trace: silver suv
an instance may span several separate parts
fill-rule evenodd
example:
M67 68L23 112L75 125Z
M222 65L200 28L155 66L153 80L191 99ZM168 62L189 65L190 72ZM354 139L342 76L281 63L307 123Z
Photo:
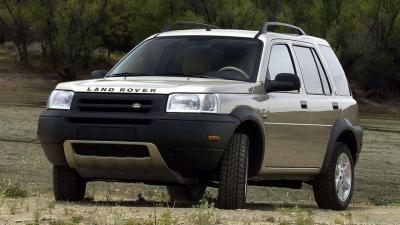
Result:
M47 108L40 116L38 130L39 137L46 156L53 165L54 192L56 200L78 201L83 199L87 182L96 180L134 182L166 186L172 201L196 202L201 199L207 186L219 188L217 204L220 208L232 209L245 207L247 185L300 188L304 182L312 185L316 202L320 208L339 210L346 209L351 199L354 187L354 168L362 146L362 129L358 124L358 110L356 101L352 97L343 69L328 42L322 39L306 35L302 29L288 24L267 22L257 31L222 29L210 25L176 21L163 32L151 36L138 45L109 71L95 71L91 74L95 79L62 83L58 85L49 98ZM271 28L292 29L294 34L271 33ZM172 30L179 25L190 25L200 29Z

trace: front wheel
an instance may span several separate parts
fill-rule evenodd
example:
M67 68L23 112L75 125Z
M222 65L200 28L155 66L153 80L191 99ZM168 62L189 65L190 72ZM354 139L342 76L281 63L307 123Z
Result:
M53 185L54 195L56 200L67 201L71 201L75 202L80 201L84 199L86 186L86 181L82 179L75 169L63 166L53 166Z
M246 200L247 188L247 178L248 162L249 140L248 135L240 133L235 133L232 137L227 148L224 153L221 164L219 176L218 205L219 208L227 209L231 209L244 208Z
M348 146L345 143L339 142L335 144L335 145L333 154L328 164L327 171L319 176L314 182L313 186L314 196L317 203L319 207L324 209L341 210L345 210L350 203L352 197L354 186L354 168L353 159Z

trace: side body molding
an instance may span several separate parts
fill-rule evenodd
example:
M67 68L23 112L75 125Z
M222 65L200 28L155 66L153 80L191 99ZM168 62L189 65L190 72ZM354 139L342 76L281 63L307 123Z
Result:
M248 106L237 106L231 113L231 115L239 119L240 123L237 128L238 129L242 128L243 125L248 123L252 124L251 128L252 132L260 132L259 133L259 137L251 136L250 139L251 141L252 139L259 140L253 142L253 146L250 146L250 151L249 160L251 160L249 164L249 177L253 177L260 173L262 166L264 156L265 152L265 143L266 137L264 128L263 121L260 111L256 109L252 108ZM257 131L255 129L257 126Z
M330 159L333 152L335 143L336 143L341 135L346 132L351 135L352 140L354 144L351 146L349 146L351 150L353 155L355 156L354 161L356 163L363 144L363 131L361 127L359 126L354 126L349 120L344 118L345 119L338 119L333 126L328 143L324 160L321 169L321 173L324 173L326 171L329 160Z

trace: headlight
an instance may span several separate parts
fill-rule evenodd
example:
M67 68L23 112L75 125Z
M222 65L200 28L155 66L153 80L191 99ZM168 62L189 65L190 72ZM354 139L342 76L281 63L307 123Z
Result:
M178 112L199 113L218 113L218 99L216 95L210 94L173 94L169 96L166 112Z
M69 110L71 105L74 92L70 91L56 90L54 90L51 94L48 100L47 104L47 108L50 109L58 109Z

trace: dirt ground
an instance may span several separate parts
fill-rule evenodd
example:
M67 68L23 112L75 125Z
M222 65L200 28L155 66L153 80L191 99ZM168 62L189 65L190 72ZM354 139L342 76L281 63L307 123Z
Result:
M4 224L14 224L34 223L35 218L39 218L41 224L52 223L49 221L74 221L78 220L82 224L129 224L131 220L140 221L147 221L154 222L156 216L160 219L165 212L171 210L172 221L176 220L176 224L301 224L299 217L309 217L311 222L307 222L302 224L400 224L400 208L392 206L351 206L346 212L337 212L317 209L314 204L301 204L293 203L282 205L270 202L257 204L253 203L249 203L246 210L221 210L213 208L206 209L199 207L191 207L187 205L180 205L165 207L155 206L150 202L144 203L140 203L136 201L126 200L122 202L110 201L91 201L79 203L68 203L64 202L54 203L51 196L43 196L39 197L30 197L22 200L8 199L3 203L6 207L1 207L0 216ZM208 223L199 223L195 221L199 214L204 215L205 219ZM13 215L9 212L13 203L18 205ZM211 213L211 217L206 215ZM163 224L162 221L158 224Z

